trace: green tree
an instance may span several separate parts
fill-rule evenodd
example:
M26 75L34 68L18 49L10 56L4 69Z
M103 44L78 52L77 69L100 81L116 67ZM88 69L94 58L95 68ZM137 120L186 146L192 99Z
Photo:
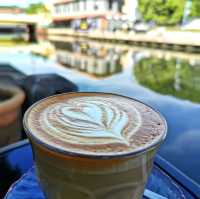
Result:
M35 4L30 4L26 9L26 13L29 14L36 14L45 13L49 13L49 11L46 6L42 3L33 3Z
M182 17L183 15L185 3L185 0L139 0L139 9L145 21L155 21L157 24L162 25L175 25L181 22Z
M192 0L192 5L190 13L191 18L192 17L200 17L200 0Z
M134 71L133 72L138 82L138 83L159 93L167 95L171 95L181 99L186 99L195 102L200 102L200 94L199 96L200 88L200 67L198 63L194 65L190 65L189 61L183 60L178 60L174 58L167 60L163 58L152 57L148 57L142 59L138 61L134 67Z

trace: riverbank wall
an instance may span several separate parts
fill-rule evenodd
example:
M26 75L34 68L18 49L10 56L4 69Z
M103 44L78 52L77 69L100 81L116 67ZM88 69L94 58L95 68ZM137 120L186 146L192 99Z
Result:
M48 33L48 37L50 40L52 36L55 39L57 36L58 40L60 40L66 36L70 36L95 40L102 41L107 41L115 43L127 43L125 44L144 46L148 47L166 49L180 51L196 52L199 53L200 51L200 33L198 32L176 31L151 31L146 33L124 32L119 31L115 32L101 31L76 31L71 29L59 28L49 28L47 32Z

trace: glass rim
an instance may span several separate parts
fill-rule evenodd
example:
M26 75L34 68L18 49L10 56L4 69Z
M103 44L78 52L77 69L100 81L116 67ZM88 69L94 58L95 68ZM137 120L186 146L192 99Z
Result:
M138 155L146 152L151 150L155 148L165 140L167 134L168 128L166 120L162 114L156 109L149 105L137 99L119 94L112 93L106 92L84 92L80 91L82 92L68 92L50 96L40 100L35 103L28 108L25 113L23 119L23 125L26 133L29 139L33 140L36 144L40 145L45 148L56 153L63 155L74 157L86 158L91 159L107 159L124 158ZM159 116L163 122L164 128L162 135L159 139L147 146L137 150L126 152L120 152L118 153L116 152L112 154L106 154L106 152L101 154L97 154L84 152L77 152L52 146L51 144L48 144L43 141L33 134L28 126L28 122L27 121L29 114L34 107L48 99L63 95L74 94L78 94L76 93L85 94L95 94L112 95L121 97L138 102L150 108L159 115Z

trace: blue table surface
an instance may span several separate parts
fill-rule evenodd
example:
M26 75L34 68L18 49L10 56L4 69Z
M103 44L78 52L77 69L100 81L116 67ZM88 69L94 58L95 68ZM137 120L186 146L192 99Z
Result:
M15 183L11 186L5 198L6 199L45 199L45 198L39 185L38 182L37 178L35 174L35 167L33 167L25 174ZM150 190L168 198L173 199L186 199L186 197L182 191L177 184L164 173L158 168L155 165L150 176L146 187Z
M5 150L5 152L0 151L0 167L1 171L7 167L6 172L0 173L0 181L3 182L9 181L8 184L9 185L14 182L14 179L17 180L21 176L23 177L13 184L9 190L8 195L7 193L6 199L44 199L44 197L38 183L37 179L35 175L35 170L33 166L33 162L32 151L29 143L26 141L19 146L16 146L14 150ZM148 178L147 188L168 198L181 199L185 198L190 199L198 198L189 192L182 186L172 177L171 177L161 168L155 163L150 177ZM12 180L6 175L17 175ZM4 167L3 169L2 164Z

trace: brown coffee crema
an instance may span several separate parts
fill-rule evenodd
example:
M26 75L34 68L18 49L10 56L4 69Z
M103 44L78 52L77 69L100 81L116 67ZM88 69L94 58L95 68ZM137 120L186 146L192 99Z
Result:
M121 155L142 150L157 144L165 137L166 131L166 125L164 119L159 114L149 107L138 101L118 95L102 93L70 93L50 97L43 100L31 107L27 113L27 118L25 122L25 126L28 130L29 135L34 139L55 150L63 152L69 152L72 154L93 155L98 156Z

